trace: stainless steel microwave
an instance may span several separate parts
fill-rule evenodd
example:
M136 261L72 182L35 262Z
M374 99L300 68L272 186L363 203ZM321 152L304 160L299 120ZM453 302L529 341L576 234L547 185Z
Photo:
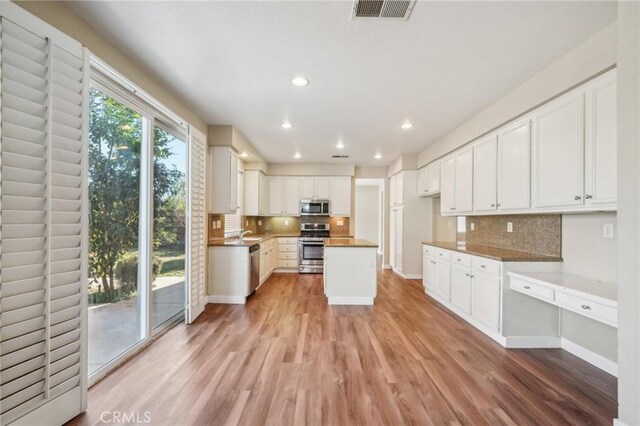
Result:
M330 216L330 200L326 199L301 199L300 202L300 216Z

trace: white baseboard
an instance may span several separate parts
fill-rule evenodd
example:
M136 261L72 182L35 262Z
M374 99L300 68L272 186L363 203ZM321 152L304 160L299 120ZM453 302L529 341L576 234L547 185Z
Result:
M508 336L506 339L506 347L511 349L532 348L559 348L561 344L561 338L552 336Z
M617 363L606 358L569 340L565 338L561 338L561 348L567 351L591 364L616 377L618 376L618 367Z
M275 273L299 273L299 269L295 268L296 269L290 268L278 268L273 271Z
M614 418L613 421L613 426L628 426L627 424L617 418Z
M384 269L392 269L391 265L387 264L383 264L382 267Z
M374 297L328 297L328 304L331 305L374 305Z
M246 304L246 298L241 296L219 295L208 295L208 303L223 304Z
M404 274L404 278L407 279L422 279L422 275L418 274Z

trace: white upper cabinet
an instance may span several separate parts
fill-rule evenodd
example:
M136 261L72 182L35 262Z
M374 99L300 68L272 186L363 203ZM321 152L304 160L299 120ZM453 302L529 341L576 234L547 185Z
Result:
M283 208L284 214L291 215L299 215L300 207L299 209L300 193L300 179L297 177L284 177L284 201Z
M285 198L284 189L284 179L281 177L272 177L268 177L269 185L268 195L269 194L268 214L273 215L279 215L284 214L284 202Z
M454 193L454 208L456 214L473 212L473 148L468 148L460 151L455 154Z
M336 216L351 216L352 188L352 182L351 177L347 176L341 177L330 177L330 185L331 215Z
M530 118L526 118L510 125L501 130L498 137L498 177L498 209L504 211L508 210L527 209L531 208L530 197L531 175L530 159L531 145L531 131Z
M429 163L426 167L427 191L429 195L436 194L440 192L440 161Z
M448 214L455 214L455 202L454 198L455 192L455 185L454 181L455 177L455 163L454 156L451 156L444 159L440 162L440 176L441 198L441 212L443 215Z
M248 216L256 216L268 214L266 206L267 202L267 178L262 172L254 170L247 170L244 174L245 183L244 186L244 214Z
M300 177L300 198L305 199L330 199L330 177Z
M584 163L584 96L582 91L573 91L533 113L534 126L533 131L533 190L535 207L543 208L577 206L582 205L583 201Z
M494 211L497 207L497 152L498 146L496 133L491 135L474 144L473 153L474 160L473 163L473 207L475 212L484 211Z
M418 187L418 195L419 197L423 197L429 195L428 190L427 165L418 170L418 183L417 181Z
M210 213L229 214L236 212L238 205L238 161L237 157L230 147L218 146L214 146L209 149L211 177L210 194Z
M400 172L390 177L390 203L392 207L397 206L402 206L404 203L404 172Z
M585 163L585 204L592 205L615 204L617 200L617 138L616 107L616 72L612 71L590 83L587 87L586 94L586 107L585 114L586 118Z

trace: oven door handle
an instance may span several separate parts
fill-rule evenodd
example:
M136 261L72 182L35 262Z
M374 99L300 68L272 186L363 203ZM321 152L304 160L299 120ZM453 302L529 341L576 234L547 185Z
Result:
M306 242L301 242L300 244L304 246L324 246L324 243Z

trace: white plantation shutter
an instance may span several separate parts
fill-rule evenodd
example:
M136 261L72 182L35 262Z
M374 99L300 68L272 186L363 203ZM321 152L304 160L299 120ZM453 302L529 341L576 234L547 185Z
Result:
M205 191L207 147L205 135L191 126L189 144L189 192L190 218L188 246L189 250L188 309L187 322L191 323L203 312L206 304L206 272L205 268L206 260L206 231Z
M0 423L45 424L64 423L85 408L86 384L84 358L82 354L84 339L84 311L86 276L86 172L85 168L86 120L86 55L82 47L12 4L3 2L0 29L1 98L2 102L0 160L1 170L0 197Z

